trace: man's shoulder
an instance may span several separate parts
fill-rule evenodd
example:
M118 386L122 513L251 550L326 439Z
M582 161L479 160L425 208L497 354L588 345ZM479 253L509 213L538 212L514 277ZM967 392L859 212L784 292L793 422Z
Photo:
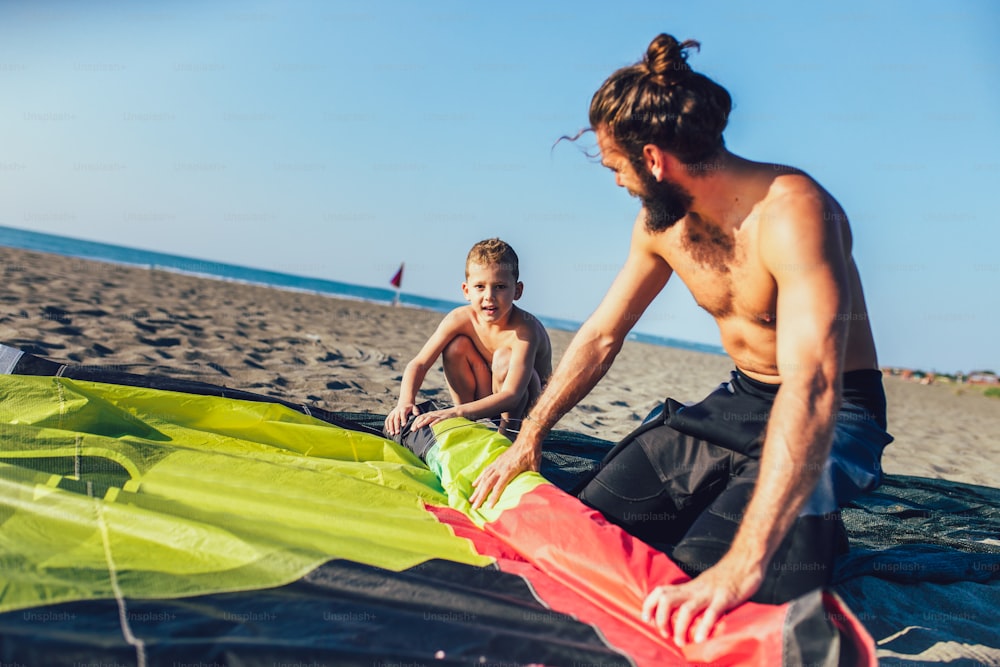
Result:
M799 169L782 165L772 165L774 174L764 201L771 202L785 202L805 197L825 196L826 192L814 178L804 171Z
M801 267L795 258L802 256L814 256L819 248L831 249L833 238L849 238L850 230L846 215L836 200L813 178L801 170L790 169L775 176L759 210L756 238L761 258L770 267Z
M804 224L815 223L840 222L845 221L842 209L829 193L810 175L797 169L775 165L777 174L772 181L765 197L761 202L760 217L761 223L768 227L800 226Z

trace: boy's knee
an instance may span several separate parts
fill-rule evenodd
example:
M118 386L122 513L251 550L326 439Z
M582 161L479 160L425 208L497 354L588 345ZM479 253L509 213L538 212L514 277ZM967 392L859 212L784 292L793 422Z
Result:
M447 344L442 352L442 359L446 377L453 390L457 391L456 402L462 397L462 402L469 402L485 396L491 391L490 368L472 340L464 335L457 335Z
M462 359L468 359L472 353L478 354L474 344L466 335L457 335L447 344L442 352L443 361L447 362L456 361Z

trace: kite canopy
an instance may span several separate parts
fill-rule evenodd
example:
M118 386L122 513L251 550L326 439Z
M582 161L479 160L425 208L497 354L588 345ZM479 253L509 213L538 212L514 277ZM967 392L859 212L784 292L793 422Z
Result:
M510 442L485 425L457 419L439 423L423 460L358 420L379 421L370 415L340 415L210 385L58 364L0 345L0 386L0 656L24 664L170 664L186 662L263 665L293 662L337 665L410 664L682 665L875 664L874 642L835 592L816 592L779 607L747 603L728 614L708 642L679 648L638 619L642 598L654 585L686 578L668 557L623 532L564 492L611 444L558 432L546 445L543 474L524 473L509 487L495 510L470 510L471 481Z

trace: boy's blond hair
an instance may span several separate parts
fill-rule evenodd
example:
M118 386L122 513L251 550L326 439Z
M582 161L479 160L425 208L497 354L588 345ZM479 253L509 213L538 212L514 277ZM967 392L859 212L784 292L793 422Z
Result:
M515 281L519 280L519 263L518 256L510 245L498 238L491 238L476 243L468 253L466 264L466 277L468 277L468 268L470 264L477 264L483 266L498 266L502 269L507 269L511 271Z

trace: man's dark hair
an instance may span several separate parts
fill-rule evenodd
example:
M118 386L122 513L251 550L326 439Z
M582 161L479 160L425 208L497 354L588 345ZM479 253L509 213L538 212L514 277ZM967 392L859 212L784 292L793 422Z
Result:
M635 164L639 161L643 145L653 144L671 152L687 165L708 159L724 146L722 135L727 123L732 104L730 95L724 88L707 77L692 70L686 62L688 48L701 48L698 42L690 40L679 43L672 35L660 34L651 42L643 59L636 64L619 69L608 78L593 96L589 114L591 129L604 129Z

